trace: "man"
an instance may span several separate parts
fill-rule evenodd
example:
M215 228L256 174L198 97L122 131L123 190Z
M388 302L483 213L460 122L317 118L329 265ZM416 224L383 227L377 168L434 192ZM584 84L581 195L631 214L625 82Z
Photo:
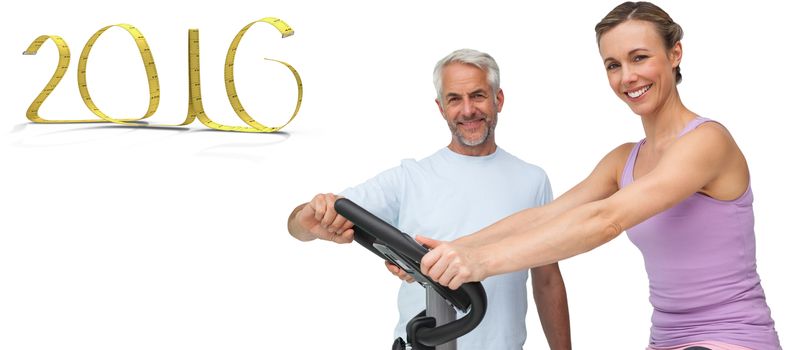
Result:
M296 207L288 219L288 229L292 236L304 242L318 238L339 243L353 242L352 224L335 212L333 205L336 199L345 196L404 232L423 234L441 240L450 240L476 231L500 219L525 208L543 205L552 200L552 193L548 178L542 169L518 159L497 146L494 135L498 115L504 103L504 95L499 86L499 68L491 56L474 50L464 49L452 53L437 63L433 75L437 96L436 102L453 135L449 146L420 161L404 160L400 166L386 171L358 186L345 190L338 196L330 193L317 195L309 202ZM519 272L486 279L483 283L488 296L488 310L482 323L470 333L458 339L458 349L522 349L526 338L525 317L527 306L526 284L528 272ZM534 298L543 328L551 349L571 349L565 288L557 263L531 269ZM406 323L425 307L425 294L421 286L403 282L398 297L400 317L394 336L404 337ZM393 265L386 264L391 272L409 281L405 274Z

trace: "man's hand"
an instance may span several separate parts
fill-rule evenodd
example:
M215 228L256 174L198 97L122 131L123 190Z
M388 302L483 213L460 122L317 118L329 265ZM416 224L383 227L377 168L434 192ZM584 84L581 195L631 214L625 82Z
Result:
M414 278L396 265L388 261L385 261L385 264L388 270L394 275L398 277L403 281L408 282L406 283L411 283L415 281Z
M337 213L334 207L335 200L342 198L331 193L318 194L297 213L295 219L298 225L305 229L312 235L317 238L338 243L349 243L353 241L353 223Z

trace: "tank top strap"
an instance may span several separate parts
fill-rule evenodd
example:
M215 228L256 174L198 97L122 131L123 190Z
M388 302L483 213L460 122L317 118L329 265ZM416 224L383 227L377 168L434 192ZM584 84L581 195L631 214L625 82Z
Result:
M706 118L698 116L696 118L687 123L687 124L683 130L677 135L677 138L682 136L688 132L693 130L699 126L700 125L706 122L713 122L713 120Z
M635 180L633 175L635 162L640 149L642 145L645 141L645 139L643 139L635 144L630 153L624 167L620 181L620 189L628 185Z

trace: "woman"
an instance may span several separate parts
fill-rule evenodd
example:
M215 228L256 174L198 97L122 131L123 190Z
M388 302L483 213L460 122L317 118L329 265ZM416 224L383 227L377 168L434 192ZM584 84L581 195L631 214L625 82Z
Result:
M754 224L748 167L744 156L727 130L720 124L699 116L685 107L675 86L681 81L682 29L660 8L648 2L627 2L616 7L596 27L598 45L612 90L641 118L646 137L638 143L623 144L606 155L586 179L549 205L520 212L474 234L449 243L416 237L422 243L434 249L422 259L422 272L452 289L467 281L478 281L490 276L551 263L588 251L609 241L626 230L630 239L643 253L650 284L651 301L654 307L649 349L747 349L772 350L781 348L755 265Z

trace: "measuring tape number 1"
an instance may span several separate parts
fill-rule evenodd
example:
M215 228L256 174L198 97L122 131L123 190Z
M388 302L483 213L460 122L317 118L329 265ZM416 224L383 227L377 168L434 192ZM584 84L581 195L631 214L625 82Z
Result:
M81 98L90 111L101 119L83 119L79 120L47 119L41 117L38 112L41 106L63 78L70 62L70 50L64 39L55 35L42 35L35 39L22 54L35 55L40 47L48 40L52 40L58 48L59 58L55 72L45 87L28 108L26 115L29 120L36 123L83 123L106 122L129 125L144 126L185 126L197 119L207 127L218 130L228 131L266 133L278 131L290 123L296 116L302 103L303 89L301 78L294 67L283 61L265 58L286 66L291 72L296 80L298 92L296 106L290 118L285 124L278 126L267 126L257 121L245 111L238 96L234 81L234 62L237 48L244 35L251 26L259 22L267 23L275 27L284 38L294 35L293 29L282 20L272 17L267 17L248 24L236 35L227 52L224 69L225 87L231 106L240 119L249 126L229 126L218 123L210 119L205 112L202 102L200 83L199 42L199 30L190 28L188 35L189 102L186 119L181 124L149 124L140 122L155 113L159 105L160 93L158 75L153 57L146 39L136 27L128 24L111 25L100 29L86 43L80 55L77 76L78 86ZM149 97L148 111L140 118L117 118L107 115L98 108L90 97L86 79L86 70L89 53L99 36L111 27L120 27L129 33L134 39L144 64L148 83Z

